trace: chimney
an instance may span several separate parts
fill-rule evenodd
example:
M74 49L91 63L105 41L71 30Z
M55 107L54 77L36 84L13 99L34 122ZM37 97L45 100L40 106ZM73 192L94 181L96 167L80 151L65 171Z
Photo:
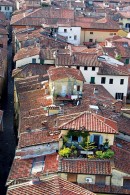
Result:
M33 185L34 184L39 184L40 182L40 178L36 177L34 178L29 182Z
M123 104L122 100L119 100L115 102L114 105L114 110L116 113L120 113L121 111L121 107L122 109Z

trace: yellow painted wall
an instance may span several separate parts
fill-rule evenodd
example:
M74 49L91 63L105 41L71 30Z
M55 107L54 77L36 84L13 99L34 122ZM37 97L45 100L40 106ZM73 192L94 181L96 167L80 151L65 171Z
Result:
M92 183L90 184L95 184L96 175L92 175L82 174L77 174L77 183L86 183L86 178L92 178ZM64 179L68 180L67 179L67 173L59 173L58 175ZM110 176L106 176L106 180L105 185L110 185Z
M59 173L58 175L62 178L66 180L67 180L67 173Z
M124 37L126 37L128 33L129 32L127 32L123 30L119 30L117 33L117 35Z
M114 134L109 134L101 133L89 132L91 136L93 134L102 135L103 137L103 144L106 140L107 138L109 141L109 145L113 145L114 139ZM61 135L66 135L68 132L68 130L61 130Z
M83 42L89 42L89 39L93 39L93 41L94 43L96 39L97 42L104 42L106 38L111 37L112 37L112 36L117 34L117 31L105 31L105 30L103 31L99 30L101 31L95 30L86 30L82 29L81 34L81 44L83 44ZM93 32L93 34L90 34L90 32Z
M90 135L95 134L104 136L103 137L103 144L107 138L109 142L109 145L113 145L114 139L114 134L108 134L100 133L90 132Z
M76 95L78 94L77 90L74 89L75 79L73 78L69 79L71 78L67 79L69 78L66 78L58 80L51 82L53 81L49 81L49 87L52 95L52 91L53 85L55 90L54 91L55 96L56 95L60 95L62 90L62 86L66 86L67 90L67 94ZM76 80L76 84L77 86L80 85L80 90L82 93L83 85L83 81ZM71 82L71 86L70 88L70 84Z
M92 183L90 184L95 184L95 175L90 175L82 174L78 174L77 177L77 182L80 183L86 183L86 178L92 178Z

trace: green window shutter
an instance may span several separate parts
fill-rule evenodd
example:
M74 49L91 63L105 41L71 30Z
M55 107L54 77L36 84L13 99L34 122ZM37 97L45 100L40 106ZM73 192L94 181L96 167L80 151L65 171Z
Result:
M44 64L44 60L40 59L40 64Z
M126 59L125 64L129 64L129 59Z
M95 77L91 77L90 83L93 84L95 84Z

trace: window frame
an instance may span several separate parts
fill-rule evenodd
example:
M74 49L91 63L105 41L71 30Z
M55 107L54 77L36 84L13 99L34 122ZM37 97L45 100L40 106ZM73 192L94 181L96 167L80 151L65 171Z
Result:
M113 84L113 79L109 79L109 84ZM112 81L112 82L111 83L111 81Z
M123 85L124 83L124 79L120 79L120 85Z
M101 77L101 84L105 84L106 82L106 77ZM104 78L104 82L103 80Z

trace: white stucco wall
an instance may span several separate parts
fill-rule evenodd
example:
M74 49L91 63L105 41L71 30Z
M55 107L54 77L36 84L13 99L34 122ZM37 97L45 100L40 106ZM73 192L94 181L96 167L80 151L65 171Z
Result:
M59 27L58 30L58 34L64 36L64 37L68 37L68 38L67 42L71 43L75 45L79 45L80 43L80 39L81 27ZM75 41L74 38L75 34L77 37L77 38ZM67 29L67 32L64 32L64 29Z
M32 59L35 58L36 59L36 63L40 63L39 55L35 55L35 56L28 57L23 59L21 59L17 61L16 62L16 68L20 67L27 64L32 63Z
M0 11L4 13L7 19L9 19L10 18L13 11L13 7L9 5L10 6L5 5L7 6L1 5L0 8L1 6L1 10Z
M113 169L112 172L111 185L118 186L123 186L123 177L130 177L130 175L126 173L124 173L120 171Z
M128 83L128 76L123 76L107 75L97 75L99 68L97 67L95 67L95 71L92 71L92 67L88 67L87 70L84 70L84 67L80 67L80 69L87 83L90 83L91 77L95 77L95 84L98 84L103 85L106 90L115 98L115 94L118 93L124 93L124 97L125 96L127 95ZM101 81L101 77L106 77L106 79L105 84L102 84ZM120 83L120 79L124 79L124 84L121 85ZM113 79L113 84L109 84L109 79Z

